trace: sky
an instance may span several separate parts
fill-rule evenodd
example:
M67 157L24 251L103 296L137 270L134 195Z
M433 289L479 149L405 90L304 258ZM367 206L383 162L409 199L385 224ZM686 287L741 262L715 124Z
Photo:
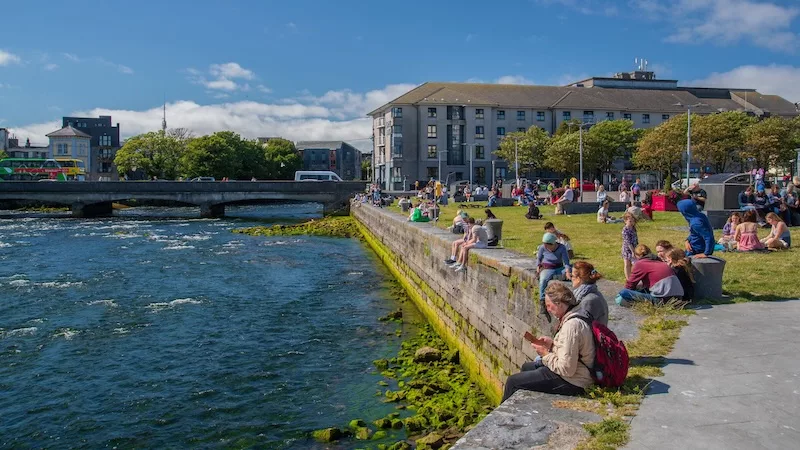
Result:
M231 129L246 137L279 136L294 140L346 140L368 149L372 122L364 114L426 81L561 85L592 76L606 76L635 69L634 58L645 58L659 79L677 79L683 85L753 88L800 103L800 0L508 0L501 2L463 0L456 2L409 0L397 2L362 1L170 0L41 2L0 0L0 127L8 128L23 141L46 145L46 134L60 128L62 116L108 116L120 123L122 138L159 129L164 101L169 127L186 127L198 135Z

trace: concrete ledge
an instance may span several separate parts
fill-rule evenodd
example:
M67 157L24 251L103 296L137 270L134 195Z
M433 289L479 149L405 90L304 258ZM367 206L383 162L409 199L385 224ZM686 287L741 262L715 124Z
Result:
M573 202L562 205L566 214L596 214L599 208L600 204L595 202L589 202L577 203ZM611 202L609 206L609 212L625 212L629 204L620 202Z
M527 391L518 391L492 412L482 421L459 440L451 449L456 450L487 450L491 449L528 450L538 446L545 446L549 449L572 449L588 434L582 426L585 423L601 421L601 417L592 413L554 407L552 403L557 400L575 400L575 398Z

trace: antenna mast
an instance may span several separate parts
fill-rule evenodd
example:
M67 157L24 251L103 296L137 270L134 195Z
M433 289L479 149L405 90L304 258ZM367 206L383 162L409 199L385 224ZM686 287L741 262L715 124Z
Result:
M162 132L165 133L166 133L167 126L166 117L166 101L164 97L163 111L162 122Z

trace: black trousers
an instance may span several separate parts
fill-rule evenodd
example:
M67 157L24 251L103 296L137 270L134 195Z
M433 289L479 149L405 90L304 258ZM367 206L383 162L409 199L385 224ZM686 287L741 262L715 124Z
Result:
M519 389L548 393L566 395L579 395L585 393L584 389L569 383L545 366L537 367L534 362L527 362L521 367L521 372L510 376L506 381L503 397L503 402Z

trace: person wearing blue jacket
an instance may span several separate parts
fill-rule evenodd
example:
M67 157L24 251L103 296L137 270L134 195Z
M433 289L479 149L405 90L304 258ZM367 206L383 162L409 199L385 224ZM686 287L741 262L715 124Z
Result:
M687 221L689 225L690 233L686 241L686 246L687 256L693 256L697 258L704 258L712 255L715 243L712 227L707 217L699 211L693 199L683 199L676 204L679 211Z

